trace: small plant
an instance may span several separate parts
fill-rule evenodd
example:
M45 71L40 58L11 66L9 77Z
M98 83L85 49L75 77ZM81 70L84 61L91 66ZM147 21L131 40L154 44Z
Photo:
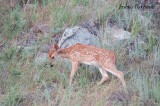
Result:
M3 55L1 57L3 60L10 61L16 56L16 47L8 47L10 48L5 48L4 51Z
M131 33L132 31L132 37L137 37L139 34L140 30L140 26L141 26L139 21L137 19L133 19L133 23Z
M132 72L133 82L133 84L137 84L133 87L136 87L138 91L141 98L142 99L145 101L151 99L157 100L158 104L160 102L159 99L160 101L159 96L160 92L159 91L159 85L160 79L155 77L157 76L154 74L151 75L150 71L145 69L144 71L143 66L144 68L143 64L140 64L137 69L137 72L136 70Z
M15 105L19 105L22 101L23 103L22 97L21 99L20 93L21 92L17 91L18 85L14 85L16 86L10 88L8 94L7 93L6 103L5 101L4 105L12 106Z
M10 15L4 19L5 23L2 27L2 34L3 34L5 39L7 40L11 39L17 35L19 33L23 32L23 28L25 24L26 20L25 22L25 19L23 18L24 16L25 15L20 13L20 8L19 6L15 6L17 7L13 10L10 10L9 13Z

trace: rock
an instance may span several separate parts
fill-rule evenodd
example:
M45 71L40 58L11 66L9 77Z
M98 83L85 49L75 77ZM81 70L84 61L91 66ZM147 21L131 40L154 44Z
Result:
M76 26L72 28L67 28L64 32L59 42L58 42L58 45L61 48L61 47L66 40L69 39L69 37L71 37L76 34L76 32L78 32L78 30L80 29L80 27ZM65 46L64 48L66 48ZM69 46L66 46L69 47ZM68 45L68 44L67 44ZM63 48L63 47L62 47Z
M85 22L79 26L76 26L72 28L67 28L64 32L61 38L58 43L58 46L61 48L66 48L73 45L77 43L80 43L89 45L100 46L100 42L98 37L99 35L99 30L97 26L95 25L93 24L95 23L88 21L90 22Z
M118 40L129 39L131 38L131 33L127 31L126 31L123 29L117 28L116 26L110 27L111 26L106 26L106 31L110 36L111 34L112 39Z
M66 48L77 43L80 43L88 45L100 46L98 39L96 36L94 36L90 33L84 28L80 28L77 33L78 34L76 34L70 38L68 39L64 42L62 44L60 47L62 48Z
M102 36L101 40L102 38L102 42L103 44L101 45L112 46L118 46L116 45L122 41L127 40L131 38L131 33L127 31L126 31L123 29L121 29L115 26L111 27L108 25L107 25L105 29L106 32L104 32L104 36Z
M87 29L83 28L80 28L74 32L75 27L76 28L75 26L72 30L72 28L65 31L65 32L62 38L59 43L59 47L62 48L66 48L73 45L77 43L81 43L91 45L96 45L96 43L97 39L88 32ZM72 33L72 32L74 33L70 36L68 36L70 32Z

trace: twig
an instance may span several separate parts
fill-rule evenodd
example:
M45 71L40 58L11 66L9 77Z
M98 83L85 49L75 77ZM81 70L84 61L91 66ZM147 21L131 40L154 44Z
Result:
M30 0L28 0L27 3L28 5L30 1Z
M12 0L9 0L10 4L10 8L13 10L15 7L17 2L15 1L17 0L14 0L14 4L13 5Z
M15 22L13 29L10 31L13 31L15 29L16 25L15 16L14 19L14 24Z
M26 11L26 6L29 4L30 0L27 0L27 2L24 8L24 11Z

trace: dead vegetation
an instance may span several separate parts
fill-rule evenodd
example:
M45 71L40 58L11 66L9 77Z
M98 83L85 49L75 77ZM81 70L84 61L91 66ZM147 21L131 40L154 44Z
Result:
M86 0L62 0L58 1L50 0L7 0L9 1L0 0L0 105L5 106L18 105L23 106L40 105L44 106L49 105L60 106L65 105L69 106L74 105L82 105L86 106L90 105L111 106L119 105L126 106L142 105L155 106L160 104L160 66L159 68L160 60L160 44L159 37L160 39L159 30L160 24L159 15L160 17L159 5L152 3L155 5L154 9L147 9L131 10L123 9L121 10L116 7L121 5L120 4L119 0L114 1L110 0L106 2L105 0L98 1ZM80 74L75 75L73 86L69 88L68 85L70 71L70 67L65 65L66 64L62 61L57 62L54 68L51 68L48 60L43 64L37 65L34 61L38 53L47 53L49 49L45 46L49 42L54 43L57 38L61 36L65 29L76 25L80 25L90 19L98 19L100 26L100 30L102 37L101 39L102 47L115 51L117 53L118 59L117 68L125 73L125 77L127 85L127 92L124 91L121 84L118 79L110 74L110 80L106 81L102 86L96 86L97 82L102 78L98 70L89 71L89 66L80 68ZM108 24L112 26L116 26L120 29L131 32L131 38L132 39L118 42L113 46L107 45L107 43L112 44L110 37L106 32L105 29ZM140 13L144 17L145 17L152 22L147 25L135 15ZM144 42L142 43L138 42L139 38Z

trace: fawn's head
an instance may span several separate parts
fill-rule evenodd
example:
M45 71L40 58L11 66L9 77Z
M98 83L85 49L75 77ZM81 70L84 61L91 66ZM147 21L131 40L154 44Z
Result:
M57 52L59 48L57 45L54 45L54 47L50 47L52 46L49 44L48 45L50 51L49 52L49 59L51 63L51 67L53 67L54 64L58 57L58 52Z

